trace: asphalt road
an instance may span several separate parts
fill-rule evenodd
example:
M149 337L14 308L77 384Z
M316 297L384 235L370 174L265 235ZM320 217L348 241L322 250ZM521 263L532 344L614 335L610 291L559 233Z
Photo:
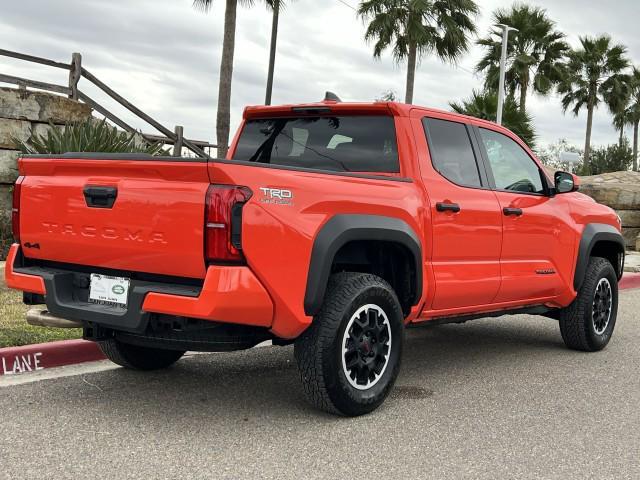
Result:
M523 315L408 331L402 371L393 396L374 414L356 419L337 418L320 413L306 405L298 379L291 348L268 347L230 354L199 355L184 359L168 371L146 374L119 369L0 388L0 478L305 478L456 478L640 479L640 318L640 289L621 293L621 313L613 340L605 351L593 355L565 350L555 321Z

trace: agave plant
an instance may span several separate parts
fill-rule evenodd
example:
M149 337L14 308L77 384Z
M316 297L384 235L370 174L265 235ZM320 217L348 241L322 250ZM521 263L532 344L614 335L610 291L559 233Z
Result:
M62 129L52 124L46 135L34 135L28 140L24 142L16 138L12 139L16 145L23 153L34 154L63 154L69 152L133 153L145 153L153 155L162 155L166 154L159 143L149 144L141 141L136 137L136 133L129 133L121 131L106 123L106 118L99 122L92 118L90 118L82 122L67 124Z

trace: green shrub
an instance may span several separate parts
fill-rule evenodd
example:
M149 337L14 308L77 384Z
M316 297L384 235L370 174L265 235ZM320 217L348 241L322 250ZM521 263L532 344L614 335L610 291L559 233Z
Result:
M62 129L51 124L46 136L40 135L35 135L25 142L15 138L13 140L21 151L28 154L63 154L69 152L131 153L145 153L153 155L162 155L166 154L159 143L148 144L140 140L137 134L124 132L106 123L106 119L99 121L91 118L81 122L68 124Z
M633 161L633 153L631 148L627 139L624 139L621 145L615 144L599 148L594 148L591 153L589 161L581 166L578 172L579 175L597 175L610 172L625 171L629 170Z

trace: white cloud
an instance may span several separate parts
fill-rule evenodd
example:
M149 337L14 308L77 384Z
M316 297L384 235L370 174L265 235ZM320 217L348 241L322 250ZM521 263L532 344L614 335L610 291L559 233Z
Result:
M209 13L193 10L191 0L139 0L135 2L116 2L105 0L24 0L5 6L0 21L0 41L6 49L67 61L74 50L83 53L85 66L139 107L169 126L181 123L191 138L215 141L215 111L225 2L217 0ZM347 100L369 101L391 88L403 96L405 80L404 66L396 66L388 54L378 61L371 58L372 47L363 41L364 26L351 9L336 0L299 0L288 4L281 17L273 103L290 103L321 100L325 90L332 90ZM252 9L239 8L232 103L232 124L236 127L245 104L260 104L264 98L271 16L258 0ZM618 41L627 45L634 60L640 62L640 38L636 34L640 4L635 0L616 1L615 10L603 9L601 2L573 0L546 0L533 2L545 7L575 45L580 35L608 32ZM482 85L482 79L470 73L481 53L475 46L460 63L461 68L445 65L432 58L423 58L417 74L415 100L418 104L447 109L449 101L463 98ZM585 116L562 115L558 97L531 97L529 102L541 143L548 143L564 137L579 145L583 143ZM0 72L65 84L65 73L0 57ZM616 137L606 110L602 107L595 116L594 144L613 143ZM481 35L487 31L493 9L498 6L509 6L512 2L501 0L482 0L478 29ZM148 127L120 108L116 107L83 80L82 87L136 127L149 131ZM356 7L357 0L344 0Z

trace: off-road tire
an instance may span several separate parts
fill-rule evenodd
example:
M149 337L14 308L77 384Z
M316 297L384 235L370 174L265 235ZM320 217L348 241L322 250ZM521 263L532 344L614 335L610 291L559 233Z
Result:
M184 355L185 351L169 350L145 347L124 343L115 339L110 339L98 342L100 348L107 358L113 362L123 367L136 370L143 370L145 371L163 369L172 365Z
M611 338L615 326L618 306L618 280L615 270L609 261L600 257L592 257L587 267L585 278L575 300L567 307L561 310L559 322L561 334L566 346L571 349L590 352L601 350L607 345ZM598 283L605 278L609 283L611 289L612 299L611 311L608 323L602 333L598 334L594 321L594 300Z
M397 377L400 368L404 331L402 310L395 292L387 282L375 275L359 273L340 273L333 275L330 279L323 305L310 326L295 342L294 352L305 393L310 402L318 408L330 413L348 416L357 416L371 412L381 405L389 393ZM368 305L377 305L384 313L388 321L390 336L390 346L381 351L389 352L386 363L372 386L365 389L357 389L348 381L343 364L343 343L346 329L358 310Z

